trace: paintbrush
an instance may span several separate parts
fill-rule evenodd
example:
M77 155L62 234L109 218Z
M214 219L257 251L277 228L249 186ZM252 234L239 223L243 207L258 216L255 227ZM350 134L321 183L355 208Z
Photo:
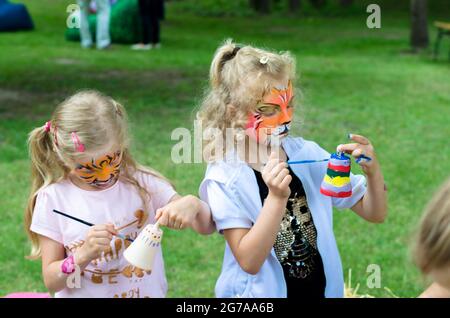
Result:
M286 162L290 165L295 164L302 164L311 163L322 162L329 161L329 159L321 159L317 160L309 160L293 161L288 161Z
M292 161L288 161L286 162L290 165L297 164L303 164L321 162L325 162L330 160L328 159L321 159L317 160L310 160ZM359 164L359 163L363 161L363 160L368 161L372 160L371 158L362 154L354 161Z
M76 221L80 223L84 224L88 226L94 226L94 224L83 220L67 214L57 210L53 209L53 213L54 212L61 215ZM127 241L133 242L134 240L130 238L124 236L124 235L118 233L114 235L124 240L129 240Z

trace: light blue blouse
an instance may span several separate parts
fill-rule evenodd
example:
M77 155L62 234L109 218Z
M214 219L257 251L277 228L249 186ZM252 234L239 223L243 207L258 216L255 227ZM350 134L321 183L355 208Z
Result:
M251 228L256 221L262 207L257 181L252 169L244 162L238 159L235 153L228 153L223 160L208 165L204 180L200 186L200 197L210 205L214 220L218 231L233 228ZM320 186L327 169L327 162L320 162L311 164L292 165L291 169L301 181L305 191L308 205L316 228L318 249L323 261L326 280L325 297L343 297L344 287L342 264L333 231L333 207L344 209L353 207L364 195L366 191L366 182L364 176L351 174L352 196L347 198L334 198L326 196L320 193ZM286 297L286 285L281 265L277 259L273 247L270 254L256 275L251 275L243 270L235 258L228 244L226 243L222 269L220 276L216 284L215 291L217 297ZM290 160L309 160L329 158L330 154L315 143L301 138L286 137L281 144Z

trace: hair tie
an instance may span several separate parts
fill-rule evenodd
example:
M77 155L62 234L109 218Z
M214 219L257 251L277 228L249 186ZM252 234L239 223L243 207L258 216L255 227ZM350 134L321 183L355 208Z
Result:
M78 152L83 152L85 151L85 147L84 144L82 144L76 132L72 132L71 135L73 143L74 143L75 149Z
M260 63L264 65L268 63L269 59L269 57L267 56L262 56L259 61Z
M45 132L48 132L46 133L50 132L51 128L51 121L47 121L44 126Z
M230 52L224 54L222 58L222 60L220 64L220 68L222 68L225 63L230 60L234 58L239 50L241 49L241 46L235 46L233 50Z

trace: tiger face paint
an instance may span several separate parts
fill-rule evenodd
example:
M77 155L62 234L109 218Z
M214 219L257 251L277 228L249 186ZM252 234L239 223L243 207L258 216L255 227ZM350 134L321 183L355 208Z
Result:
M78 163L74 170L74 174L81 180L87 184L99 188L106 188L110 186L117 180L120 170L122 159L122 151L115 151L98 158L92 158L91 161L79 164Z
M289 133L291 123L293 116L293 108L291 104L293 96L293 89L290 80L287 87L274 87L263 99L257 106L255 111L249 114L248 122L246 126L246 132L248 136L254 139L259 143L269 145L274 143Z

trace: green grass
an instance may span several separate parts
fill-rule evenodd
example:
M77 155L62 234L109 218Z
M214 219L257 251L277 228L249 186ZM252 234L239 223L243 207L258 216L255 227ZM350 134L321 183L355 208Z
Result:
M124 103L129 112L134 143L134 153L138 160L159 170L173 181L181 194L196 193L204 172L204 165L175 165L170 160L171 142L170 135L174 127L192 127L193 112L207 83L208 67L214 50L223 39L231 37L240 42L281 50L289 50L297 57L300 85L303 90L303 104L296 117L301 119L295 129L297 134L316 141L330 151L338 144L345 142L347 133L358 133L368 136L374 144L381 162L389 190L390 215L383 225L368 224L349 211L335 213L335 230L345 271L352 268L352 284L361 283L360 293L383 297L390 296L384 289L369 289L366 285L366 269L369 264L380 264L382 272L382 287L389 287L397 296L414 297L424 288L424 281L410 260L409 247L423 206L448 173L450 148L449 143L450 63L443 58L434 63L427 52L418 56L401 53L408 47L409 25L408 12L382 12L382 30L370 30L365 27L366 13L343 18L310 16L302 18L278 14L266 17L202 17L181 13L176 4L169 4L163 28L163 49L144 53L130 51L128 46L117 46L111 51L82 50L77 43L64 41L64 31L67 1L50 0L34 1L26 0L37 27L33 32L7 33L0 35L0 213L0 295L15 291L44 291L39 262L24 260L29 246L22 228L22 215L29 189L29 166L26 147L27 133L34 127L44 124L56 104L66 96L84 88L98 89ZM189 231L178 232L166 230L164 242L164 252L170 297L211 297L221 266L224 241L219 235L203 237ZM444 58L449 50L448 40L441 51Z

